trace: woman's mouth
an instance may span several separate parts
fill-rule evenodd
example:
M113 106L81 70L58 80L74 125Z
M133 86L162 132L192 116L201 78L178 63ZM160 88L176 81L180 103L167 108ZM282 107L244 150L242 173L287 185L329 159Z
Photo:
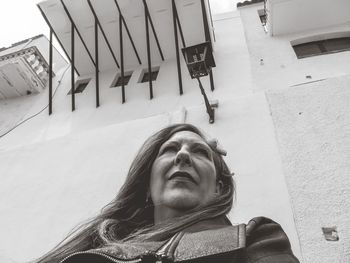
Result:
M192 176L187 172L182 171L178 171L174 173L169 177L169 180L176 179L183 180L187 180L188 182L188 180L196 184L196 182Z

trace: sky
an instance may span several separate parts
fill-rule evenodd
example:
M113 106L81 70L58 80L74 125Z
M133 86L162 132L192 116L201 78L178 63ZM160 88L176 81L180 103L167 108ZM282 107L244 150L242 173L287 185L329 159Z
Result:
M49 29L36 5L41 0L0 0L1 11L0 20L0 47L7 47L16 42L41 34L49 35ZM214 14L228 12L236 9L236 3L241 1L239 0L210 0L213 15ZM56 47L58 43L54 43Z

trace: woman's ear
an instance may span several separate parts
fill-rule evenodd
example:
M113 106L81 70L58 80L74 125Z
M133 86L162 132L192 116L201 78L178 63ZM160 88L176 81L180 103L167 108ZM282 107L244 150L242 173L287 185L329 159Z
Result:
M222 194L223 186L224 186L222 181L220 180L219 179L216 183L216 193L218 194Z

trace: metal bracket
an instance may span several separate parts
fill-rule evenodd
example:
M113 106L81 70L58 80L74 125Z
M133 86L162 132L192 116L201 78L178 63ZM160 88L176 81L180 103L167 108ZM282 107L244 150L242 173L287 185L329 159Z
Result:
M209 102L209 101L206 94L201 82L198 76L197 78L201 92L204 98L205 103L208 115L209 115L209 123L211 124L215 122L215 113L214 109Z

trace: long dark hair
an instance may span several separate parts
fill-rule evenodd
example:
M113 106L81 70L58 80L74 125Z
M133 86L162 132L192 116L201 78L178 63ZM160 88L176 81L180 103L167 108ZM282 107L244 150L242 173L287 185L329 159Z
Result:
M181 131L189 131L197 134L207 141L202 132L194 126L189 124L175 124L167 127L159 131L146 140L133 161L130 168L125 182L115 199L102 209L100 214L86 223L77 228L52 250L35 262L40 263L48 263L59 262L68 255L75 252L112 245L114 243L153 240L164 240L170 237L177 232L200 220L208 219L226 215L231 210L235 191L233 180L229 169L222 157L218 152L213 149L213 157L217 176L217 180L222 182L223 187L221 193L208 204L190 211L185 215L175 220L168 220L155 226L153 215L154 211L151 203L147 201L147 194L149 186L150 172L154 161L162 144L168 140L174 134Z

